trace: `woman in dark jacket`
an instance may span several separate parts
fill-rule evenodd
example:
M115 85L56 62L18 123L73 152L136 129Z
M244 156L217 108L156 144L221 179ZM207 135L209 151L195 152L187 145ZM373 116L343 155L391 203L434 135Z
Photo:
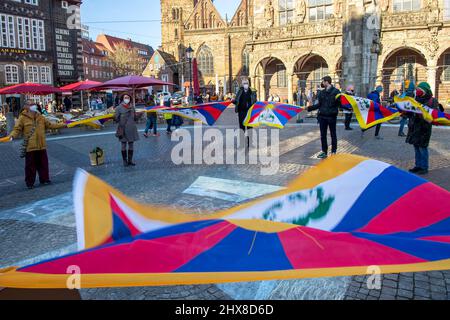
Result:
M124 166L134 166L137 164L133 163L134 146L134 142L139 140L139 137L136 122L136 112L131 99L129 95L125 94L121 100L121 104L116 108L115 113L115 122L118 123L118 127L116 136L120 141L122 145L122 154L123 162ZM128 144L128 150L126 149Z
M410 172L422 175L428 173L429 167L429 153L428 149L432 133L432 124L424 120L423 116L419 114L413 114L409 116L408 134L406 142L414 146L415 150L415 159L416 164L414 168L410 170ZM438 109L438 101L433 96L430 85L425 82L423 82L418 85L416 92L416 101L433 109Z

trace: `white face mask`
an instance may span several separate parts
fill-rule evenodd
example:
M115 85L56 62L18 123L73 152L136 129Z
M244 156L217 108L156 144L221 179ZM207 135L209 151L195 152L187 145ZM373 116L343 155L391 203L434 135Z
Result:
M249 84L244 84L243 86L245 90L248 90L249 88Z
M124 103L128 105L130 103L130 99L124 99Z
M30 107L29 110L36 113L39 111L37 106L35 105L34 105Z

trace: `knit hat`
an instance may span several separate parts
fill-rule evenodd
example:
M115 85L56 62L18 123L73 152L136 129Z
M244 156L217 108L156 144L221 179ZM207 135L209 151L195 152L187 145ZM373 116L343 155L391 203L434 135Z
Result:
M421 82L418 86L418 88L422 89L426 94L427 95L431 95L431 96L433 95L430 85L426 82Z
M379 85L381 86L377 86L376 89L376 91L380 93L383 92L383 86Z

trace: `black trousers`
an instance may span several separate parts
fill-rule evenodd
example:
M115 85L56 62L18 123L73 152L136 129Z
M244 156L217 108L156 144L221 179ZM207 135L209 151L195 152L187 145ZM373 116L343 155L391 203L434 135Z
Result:
M351 122L353 117L353 113L346 113L345 116L345 128L348 129L350 128Z
M239 117L239 125L241 130L246 131L248 130L246 129L250 129L249 128L244 126L244 122L247 116L248 112L248 110L244 112L241 111L238 113Z
M337 133L337 118L319 117L319 120L321 135L322 151L326 154L328 154L328 139L327 137L328 133L328 129L330 130L332 141L332 153L336 153L337 151L338 146Z
M36 173L38 173L40 183L45 183L50 181L49 174L49 168L47 152L46 150L42 150L38 151L26 152L25 163L25 181L27 186L30 187L34 186L36 178Z

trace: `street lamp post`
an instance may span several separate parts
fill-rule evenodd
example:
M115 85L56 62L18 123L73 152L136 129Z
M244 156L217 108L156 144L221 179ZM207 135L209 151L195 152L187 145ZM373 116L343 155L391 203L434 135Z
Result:
M190 45L189 46L186 50L186 57L188 58L189 66L189 75L190 83L189 102L192 103L193 103L193 87L192 82L193 78L192 73L192 63L193 55L194 51Z

